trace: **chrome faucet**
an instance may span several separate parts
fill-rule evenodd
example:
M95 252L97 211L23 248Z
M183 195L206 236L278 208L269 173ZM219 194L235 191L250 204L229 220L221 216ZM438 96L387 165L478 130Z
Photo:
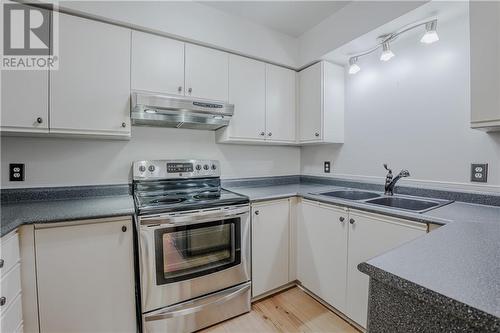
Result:
M394 187L399 180L400 179L404 177L409 177L410 175L409 171L404 169L400 171L400 172L394 179L393 176L392 169L388 168L387 164L383 164L384 167L388 172L386 176L385 185L385 195L393 196Z

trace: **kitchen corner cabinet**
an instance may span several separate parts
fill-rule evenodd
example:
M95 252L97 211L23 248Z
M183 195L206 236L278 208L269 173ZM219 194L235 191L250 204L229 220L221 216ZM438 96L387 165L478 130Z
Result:
M61 332L136 332L136 321L133 238L133 226L131 217L115 218L35 225L35 241L40 333Z
M311 201L302 200L298 210L296 240L297 238L297 278L302 285L328 303L343 312L345 311L346 301L346 295L345 291L346 281L347 251L348 215L347 210Z
M131 89L156 93L160 93L184 96L184 43L179 41L151 34L136 31L132 31L131 54Z
M471 1L469 4L470 8L469 12L470 26L470 63L471 107L471 127L477 129L488 131L500 131L500 3L496 1L489 2L485 1Z
M295 144L296 92L296 72L281 67L235 55L229 55L229 102L235 105L234 114L228 126L216 132L218 142L223 143L278 144Z
M50 71L50 133L68 135L88 135L102 137L111 137L115 136L130 137L130 49L131 31L128 29L75 16L59 13L59 69Z
M228 53L192 44L185 44L185 95L197 98L224 101L228 101L228 79L229 55Z
M300 144L315 143L344 143L344 68L325 61L321 61L299 72L299 87L298 140Z
M365 274L360 272L357 268L359 264L413 239L426 234L428 225L359 211L349 210L348 256L347 277L347 304L346 315L363 327L367 327L367 317L369 286L369 277Z
M252 295L254 298L286 284L290 282L289 275L290 221L290 199L271 201L252 204L251 211L252 215Z

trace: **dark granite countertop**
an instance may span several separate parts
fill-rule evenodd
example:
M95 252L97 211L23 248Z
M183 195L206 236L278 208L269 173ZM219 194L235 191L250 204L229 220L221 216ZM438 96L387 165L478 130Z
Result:
M45 192L41 191L34 196L31 192L29 196L23 195L20 201L11 199L7 200L3 200L0 207L1 221L1 237L24 224L43 223L59 222L63 221L133 215L135 212L134 202L132 196L128 194L128 184L121 190L117 191L116 187L114 187L111 194L109 190L104 190L100 187L96 188L97 190L90 193L84 193L80 188L70 193L65 192L66 199L56 196L49 195Z
M486 332L500 332L500 220L495 223L470 223L466 221L456 221L359 265L358 269L373 278L400 290L418 299L431 304L441 310L472 322Z
M441 224L445 226L359 265L360 270L374 278L457 315L473 321L489 332L500 332L500 205L493 206L457 201L421 214L413 213L395 209L380 207L358 202L331 198L310 194L340 188L332 185L308 183L266 186L227 186L231 190L249 196L251 201L259 201L283 198L297 195L304 198L366 211L388 215L425 223ZM474 202L498 203L498 196L493 195L489 198L485 195L469 198L467 193L462 196ZM451 194L460 197L458 193Z

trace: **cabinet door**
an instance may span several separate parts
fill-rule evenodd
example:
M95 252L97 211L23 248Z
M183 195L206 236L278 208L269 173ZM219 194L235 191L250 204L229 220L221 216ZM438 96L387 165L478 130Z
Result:
M400 245L418 237L426 233L426 225L377 215L350 211L349 233L348 266L347 291L347 315L361 326L366 327L367 321L368 295L369 277L358 270L357 265Z
M296 236L297 240L297 278L304 286L328 303L339 310L344 311L346 301L345 297L347 256L347 212L344 210L307 201L303 201L300 205Z
M322 98L323 94L322 89L322 63L318 63L303 70L299 74L299 140L302 142L321 141L322 137Z
M50 133L105 136L115 135L122 136L130 136L130 128L130 30L112 25L64 14L59 14L59 69L50 72L51 97L50 102Z
M226 101L228 100L228 78L229 54L225 52L190 44L186 44L185 67L185 78L186 90L185 95L203 99Z
M184 95L184 43L179 41L141 32L133 31L132 34L131 77L131 85L132 89L145 91L178 95Z
M107 221L100 221L88 224L59 226L55 224L43 229L35 229L36 256L40 329L40 333L61 332L136 332L135 296L132 224L130 217L123 220Z
M266 139L273 141L287 141L291 142L295 141L295 124L296 110L295 93L296 89L295 84L295 71L272 65L266 64L266 125L267 135Z
M227 129L228 134L231 138L250 139L264 140L265 128L265 101L266 97L265 84L265 64L261 62L246 58L234 55L229 55L229 102L235 105L234 114Z
M290 206L288 200L282 200L271 202L258 204L252 206L252 296L254 297L284 285L289 282L288 274L289 256L289 234Z
M43 70L39 71L19 70L15 71L9 70L2 70L1 75L1 132L20 132L43 133L48 133L48 71Z

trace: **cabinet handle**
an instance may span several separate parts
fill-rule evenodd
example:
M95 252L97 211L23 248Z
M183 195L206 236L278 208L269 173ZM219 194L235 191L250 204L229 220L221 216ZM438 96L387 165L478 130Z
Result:
M255 215L259 215L260 214L259 210L256 210L255 213Z
M2 296L1 298L0 296L0 306L4 306L6 303L6 297Z
M263 136L265 135L265 132L261 132L260 135Z
M271 131L270 133L269 131L268 136L271 137L272 135Z
M126 123L124 122L123 121L121 125L124 129L126 127Z
M43 123L43 119L40 117L39 116L36 120L36 121L38 124L42 124Z
M339 221L343 223L345 220L345 218L343 217L339 217Z
M0 268L3 268L4 266L4 259L0 259Z
M181 93L182 91L182 86L179 86L178 88L178 92Z
M320 133L316 132L315 135L317 137L321 136L320 135Z
M121 232L126 232L127 231L127 227L125 226L126 225L122 226L121 230L123 231Z
M192 88L189 88L188 91L189 94L193 93L192 92Z
M352 217L349 221L350 224L354 224L355 222L355 221Z

